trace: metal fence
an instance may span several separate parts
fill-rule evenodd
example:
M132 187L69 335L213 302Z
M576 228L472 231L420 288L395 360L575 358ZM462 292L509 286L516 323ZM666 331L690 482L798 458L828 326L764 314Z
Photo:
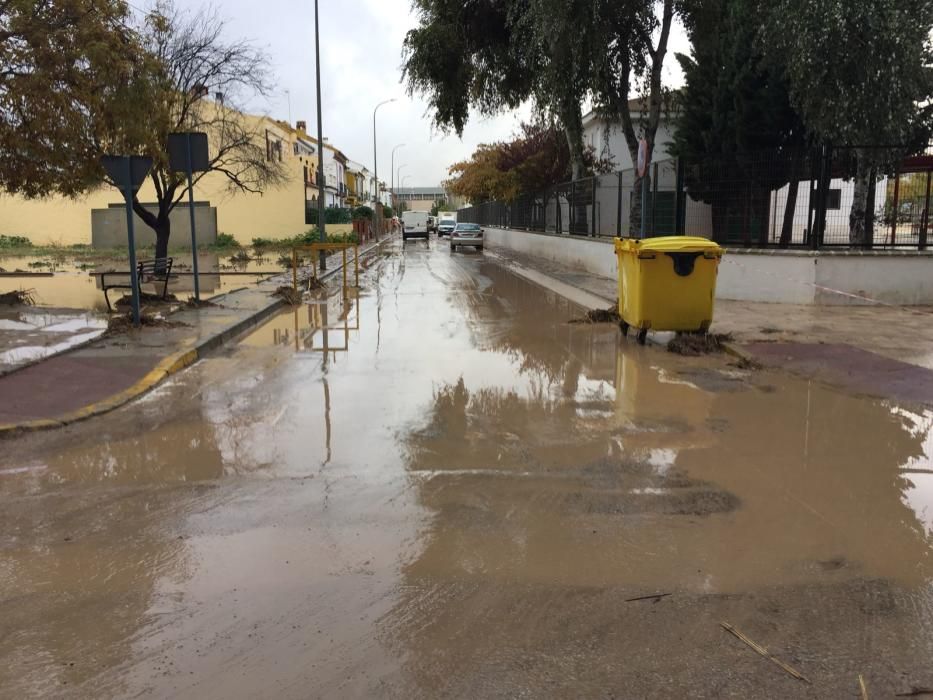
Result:
M585 236L654 237L668 235L700 235L728 245L755 247L926 249L928 241L933 149L907 158L890 158L891 149L865 147L833 150L828 148L792 153L759 153L728 159L689 162L674 158L653 163L643 179L630 170L585 178L521 196L510 202L487 202L458 210L459 220L489 226ZM865 212L852 211L858 188L868 188ZM870 165L894 160L893 166Z

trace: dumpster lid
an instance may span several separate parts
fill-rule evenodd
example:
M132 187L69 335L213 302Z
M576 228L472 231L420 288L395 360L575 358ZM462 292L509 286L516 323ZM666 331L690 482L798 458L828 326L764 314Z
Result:
M638 240L634 239L617 239L616 246L618 250L651 251L662 253L667 252L722 252L721 247L715 242L702 237L688 236L666 236Z

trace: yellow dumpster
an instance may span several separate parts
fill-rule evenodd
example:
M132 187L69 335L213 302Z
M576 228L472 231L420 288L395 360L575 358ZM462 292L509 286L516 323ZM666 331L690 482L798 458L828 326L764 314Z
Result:
M629 239L615 239L619 270L618 280L619 308L624 334L631 328L639 329L638 342L644 342L648 330L668 331L701 332L707 331L712 322L715 290L719 262L724 250L715 242L700 237L672 236L639 240Z

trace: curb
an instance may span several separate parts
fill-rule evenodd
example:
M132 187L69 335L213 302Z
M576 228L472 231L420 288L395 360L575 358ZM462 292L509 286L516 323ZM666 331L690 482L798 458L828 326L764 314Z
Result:
M241 334L246 330L260 323L286 305L283 299L275 299L271 303L226 329L204 340L194 348L177 352L163 359L141 379L123 391L54 419L39 419L22 423L0 424L0 439L24 433L62 427L109 412L124 405L150 391L166 379L192 365L209 353ZM388 237L360 252L360 258L393 239ZM329 279L342 269L342 264L324 274L320 279Z

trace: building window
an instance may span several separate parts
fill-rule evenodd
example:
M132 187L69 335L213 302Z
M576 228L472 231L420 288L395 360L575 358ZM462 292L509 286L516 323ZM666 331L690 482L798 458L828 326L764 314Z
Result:
M827 192L826 206L827 210L841 210L841 189L837 188L830 188Z

